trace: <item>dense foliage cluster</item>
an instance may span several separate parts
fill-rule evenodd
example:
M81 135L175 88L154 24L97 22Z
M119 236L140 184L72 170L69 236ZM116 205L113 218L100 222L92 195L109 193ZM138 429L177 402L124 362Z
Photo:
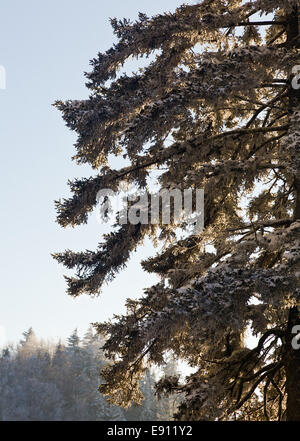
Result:
M205 0L183 5L174 12L151 17L141 14L136 22L111 20L118 43L91 61L92 71L87 76L90 95L88 100L56 102L68 127L78 134L75 161L90 164L97 174L88 179L79 179L69 183L74 196L57 202L58 222L65 227L87 222L89 213L96 207L98 190L108 187L117 192L124 181L142 191L150 192L149 179L152 173L158 173L157 182L161 188L203 188L205 196L205 227L202 233L190 234L187 225L181 224L183 235L179 240L175 225L156 224L118 225L94 251L57 253L55 257L69 269L76 269L76 276L67 278L68 293L75 297L83 293L94 295L99 293L103 285L125 266L132 252L148 236L163 243L164 247L158 255L142 262L143 268L160 276L161 282L146 291L139 300L128 300L127 313L97 327L98 331L106 335L105 352L114 362L102 371L106 383L100 389L116 404L123 405L140 400L139 384L149 364L163 365L165 351L171 351L197 370L183 382L172 376L157 385L158 393L177 391L186 396L177 413L179 419L300 419L300 354L291 348L292 326L299 323L300 168L299 91L291 84L293 67L299 64L299 2L295 0ZM129 76L119 71L128 58L151 56L147 66ZM119 170L111 169L109 160L112 155L123 155L129 164ZM245 336L248 329L259 338L257 346L251 350Z

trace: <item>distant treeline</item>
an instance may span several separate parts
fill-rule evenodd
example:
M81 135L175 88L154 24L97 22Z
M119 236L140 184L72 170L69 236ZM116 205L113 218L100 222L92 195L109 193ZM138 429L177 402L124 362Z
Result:
M148 371L144 380L141 384L144 399L140 406L134 405L127 409L120 408L109 404L97 390L100 382L99 371L107 362L100 348L103 343L103 339L93 333L92 328L88 330L84 338L80 339L76 329L68 339L66 344L49 345L39 340L31 328L23 334L23 338L16 347L9 346L3 350L0 359L0 421L50 421L54 420L65 421L111 421L138 420L142 421L153 420L171 420L178 403L178 397L157 399L154 393L154 385L156 378L154 371ZM176 375L176 364L171 360L165 367L163 374L170 375Z

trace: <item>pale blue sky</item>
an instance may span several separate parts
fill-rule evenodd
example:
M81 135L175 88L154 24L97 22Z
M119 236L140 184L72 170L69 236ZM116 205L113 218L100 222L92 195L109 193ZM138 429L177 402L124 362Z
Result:
M141 295L143 287L149 286L155 281L154 277L143 273L139 265L140 259L152 250L149 244L138 251L125 271L104 289L103 295L95 300L85 296L74 300L65 294L64 269L51 258L50 253L68 248L78 250L95 248L104 230L93 215L88 226L71 229L62 229L55 222L54 199L68 195L67 179L93 174L88 167L78 166L72 162L74 134L66 128L59 113L51 104L57 99L80 99L88 96L83 72L89 70L89 60L110 47L114 40L108 17L128 18L135 19L139 10L149 15L175 9L183 1L175 0L133 0L104 2L100 0L43 0L11 0L1 3L0 26L0 64L6 68L7 88L0 91L0 108L1 184L2 214L0 219L1 245L0 344L4 331L8 341L17 341L25 329L32 326L41 338L65 338L77 326L82 333L91 322L104 320L122 311L125 299Z

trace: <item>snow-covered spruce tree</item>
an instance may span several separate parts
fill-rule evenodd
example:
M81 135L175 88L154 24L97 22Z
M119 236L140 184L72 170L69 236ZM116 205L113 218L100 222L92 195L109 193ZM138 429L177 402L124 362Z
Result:
M292 78L293 66L300 64L299 49L299 3L293 0L205 0L192 5L184 5L175 11L150 18L141 13L137 22L111 20L118 43L91 61L92 71L87 74L90 98L82 101L57 102L67 126L78 133L75 160L79 163L89 163L95 170L96 176L69 183L74 197L57 202L59 224L64 227L85 223L97 202L96 193L103 188L118 190L121 181L134 184L142 191L150 191L147 179L154 170L160 169L159 185L163 188L203 188L205 192L205 229L200 233L187 235L180 241L174 237L175 225L128 224L116 226L95 251L75 253L68 251L54 256L68 268L77 270L76 278L68 278L68 292L73 298L83 293L98 295L102 285L124 267L132 252L147 236L164 241L166 246L159 255L142 262L144 270L161 275L161 283L146 290L140 300L127 300L127 314L107 323L97 325L98 331L108 336L105 346L106 354L115 361L101 373L107 382L100 388L114 403L122 405L141 398L138 386L148 364L162 365L166 351L170 351L197 370L181 384L175 376L158 383L158 393L180 391L185 397L175 418L186 420L239 418L300 420L300 352L291 347L293 325L300 324L299 310L300 172L300 95ZM132 76L117 75L127 58L149 56L156 58ZM110 154L124 155L131 164L119 170L111 169L107 161ZM249 349L245 335L249 327L258 338L257 347Z

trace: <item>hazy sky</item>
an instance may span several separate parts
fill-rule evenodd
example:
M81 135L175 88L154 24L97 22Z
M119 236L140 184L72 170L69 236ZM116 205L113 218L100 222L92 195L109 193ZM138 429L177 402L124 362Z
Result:
M105 287L102 296L96 299L85 296L75 300L66 295L63 275L66 271L51 258L50 253L68 248L75 250L95 249L105 228L98 224L96 216L92 216L89 225L82 227L63 229L55 223L54 200L68 195L67 179L91 175L93 171L87 167L77 165L70 160L74 152L75 135L67 129L58 111L50 105L57 99L79 99L88 97L83 71L89 71L89 60L99 52L108 49L115 40L109 22L109 17L136 19L139 11L152 15L167 10L174 10L183 1L175 0L125 0L104 1L98 0L46 0L12 0L1 3L0 26L0 65L6 68L6 90L0 90L0 102L1 190L2 206L0 222L1 245L0 344L5 340L17 341L23 331L32 326L40 337L47 338L67 337L76 326L82 332L91 322L100 321L122 311L125 299L141 295L143 287L150 286L156 279L142 272L139 263L140 259L152 250L149 244L139 250L133 257L127 268L109 286Z

